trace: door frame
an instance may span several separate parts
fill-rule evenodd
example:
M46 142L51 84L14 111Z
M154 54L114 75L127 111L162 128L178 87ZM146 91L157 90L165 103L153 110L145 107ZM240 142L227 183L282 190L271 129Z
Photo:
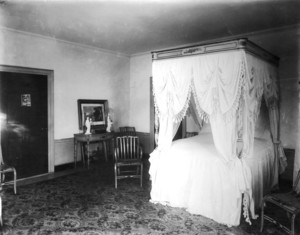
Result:
M0 72L6 72L21 73L30 74L43 75L47 76L47 85L48 95L47 99L48 113L48 118L47 116L48 124L48 173L50 173L54 172L54 166L55 162L54 153L54 71L52 70L40 69L34 68L20 67L16 66L0 65Z

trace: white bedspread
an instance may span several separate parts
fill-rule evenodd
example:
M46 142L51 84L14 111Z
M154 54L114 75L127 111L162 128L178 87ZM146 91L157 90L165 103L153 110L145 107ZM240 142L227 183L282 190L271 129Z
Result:
M210 133L206 133L190 138L174 141L171 148L164 155L160 155L159 159L151 156L150 160L151 164L150 173L152 179L151 202L158 203L167 204L171 206L186 208L190 213L202 215L224 224L231 225L238 225L240 220L241 210L241 202L236 200L236 196L233 189L234 187L233 182L230 178L229 169L224 161L215 148L212 137ZM247 159L246 161L250 168L253 176L252 184L255 202L259 204L262 197L263 192L268 191L274 182L272 170L273 167L274 157L272 146L266 147L266 141L261 140L257 140L252 158Z

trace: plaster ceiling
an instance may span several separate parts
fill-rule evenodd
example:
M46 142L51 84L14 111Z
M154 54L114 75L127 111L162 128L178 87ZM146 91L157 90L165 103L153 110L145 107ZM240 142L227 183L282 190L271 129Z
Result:
M135 54L184 45L188 45L215 39L228 38L238 35L246 35L253 32L299 24L300 20L300 1L296 0L177 0L97 0L72 0L38 0L32 1L0 0L0 27L18 30L53 38L87 45L127 55Z

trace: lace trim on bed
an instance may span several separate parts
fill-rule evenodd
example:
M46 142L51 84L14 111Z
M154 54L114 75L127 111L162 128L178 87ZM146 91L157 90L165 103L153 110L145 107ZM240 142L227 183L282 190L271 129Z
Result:
M185 116L189 106L190 102L191 93L192 89L192 85L190 85L189 88L187 97L184 105L181 111L177 114L175 116L173 121L176 123L181 122L182 120ZM161 117L161 112L159 110L156 99L157 99L155 94L154 87L154 79L152 79L152 92L154 99L154 106L155 112L158 117Z
M245 219L245 221L249 223L251 226L251 221L249 215L249 197L248 193L245 192L243 198L243 215Z
M174 119L175 123L181 122L182 120L185 116L187 111L190 104L190 99L191 95L192 85L190 84L187 97L184 105L181 111L176 115L175 115Z
M251 213L251 215L252 219L257 219L258 217L258 215L254 214L254 205L252 200L250 203L250 192L247 190L248 191L244 192L243 197L243 215L245 219L245 221L251 225L252 224L250 218L249 211L251 212L251 208L252 206L253 213Z
M160 116L159 115L159 111L158 106L156 101L156 97L154 89L154 80L152 77L152 92L154 104L154 107L156 115Z
M246 70L245 59L245 55L242 59L240 66L240 69L238 77L238 89L236 97L230 110L225 113L224 116L227 123L231 121L234 117L235 119L238 109L239 109L240 99L242 95L242 89L245 85L246 77Z
M193 97L194 95L194 100L196 108L196 112L199 117L207 123L209 120L209 116L201 107L198 101L198 99L195 88L194 79L194 77L191 82L191 86Z
M239 107L240 99L242 95L242 89L245 85L246 72L245 57L243 57L243 58L240 65L240 69L238 77L238 91L232 106L229 111L227 111L224 115L226 122L230 122L235 116L236 118L236 113ZM209 116L201 107L199 103L198 98L196 92L194 81L194 77L191 82L192 90L195 100L196 108L198 116L206 122L208 122L209 118ZM215 107L219 105L219 101L213 106L214 110L212 114L213 116L217 108L218 107Z

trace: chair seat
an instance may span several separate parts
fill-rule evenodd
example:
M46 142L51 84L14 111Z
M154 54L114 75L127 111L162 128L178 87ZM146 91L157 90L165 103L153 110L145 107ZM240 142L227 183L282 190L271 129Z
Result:
M296 214L300 212L300 195L298 195L294 192L289 192L291 193L274 193L270 195L265 196L264 201L268 201L290 212L291 213Z
M125 161L120 161L116 162L116 165L120 166L124 166L137 165L141 165L142 163L142 161L140 160L123 160Z
M14 171L15 168L7 165L5 164L0 164L0 170L1 172L5 172Z
M2 185L13 184L14 186L14 193L17 194L17 184L16 186L17 173L15 168L4 163L0 164L0 181L2 187ZM7 173L13 173L13 181L11 182L5 182L5 175L3 175Z

